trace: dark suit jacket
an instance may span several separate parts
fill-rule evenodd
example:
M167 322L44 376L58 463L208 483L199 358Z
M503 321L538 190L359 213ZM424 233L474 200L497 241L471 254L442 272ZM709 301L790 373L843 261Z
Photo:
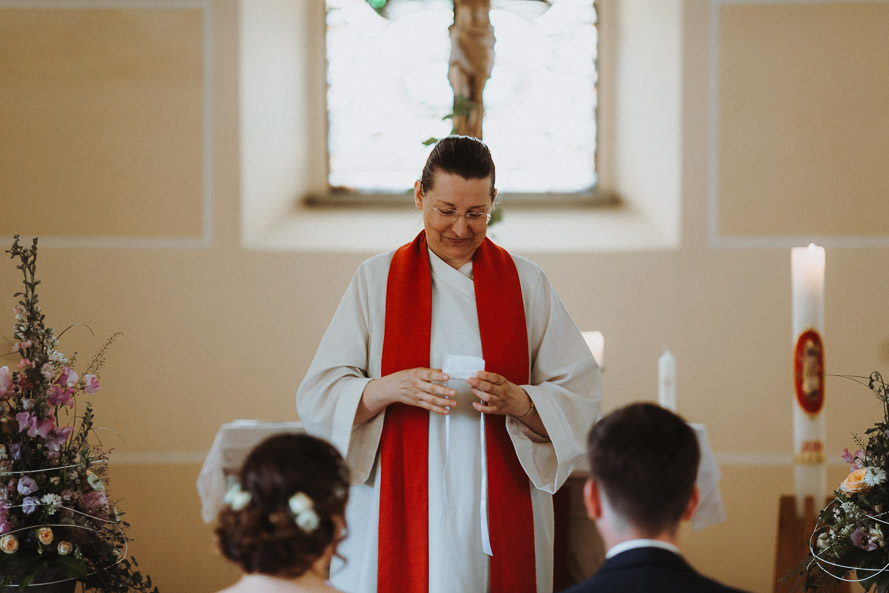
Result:
M598 572L589 579L565 591L564 593L745 593L740 590L728 587L700 575L680 556L668 550L654 547L645 547L628 550L606 560Z

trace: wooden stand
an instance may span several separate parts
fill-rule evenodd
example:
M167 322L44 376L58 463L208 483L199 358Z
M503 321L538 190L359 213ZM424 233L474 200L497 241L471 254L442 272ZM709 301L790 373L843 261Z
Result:
M803 576L799 574L805 560L809 555L809 537L816 522L817 513L821 510L815 508L814 499L810 495L805 498L801 516L797 515L796 498L792 495L782 495L780 499L775 567L775 584L774 593L803 593ZM836 580L834 586L830 588L830 593L852 593L851 584Z

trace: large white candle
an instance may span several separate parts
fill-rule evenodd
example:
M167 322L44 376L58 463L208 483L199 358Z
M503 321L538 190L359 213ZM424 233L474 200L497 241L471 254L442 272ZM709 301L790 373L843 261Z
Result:
M794 247L791 252L792 282L792 327L794 360L793 437L795 489L798 513L802 513L804 500L808 496L814 497L816 507L820 507L827 493L824 442L826 430L825 415L823 411L824 395L824 356L822 336L824 325L824 301L825 249L810 243L809 247Z
M676 382L676 362L674 356L667 348L658 360L658 373L659 377L658 394L658 401L661 406L675 412L677 411Z
M604 369L604 337L601 331L583 331L582 334L587 345L598 364L600 369Z

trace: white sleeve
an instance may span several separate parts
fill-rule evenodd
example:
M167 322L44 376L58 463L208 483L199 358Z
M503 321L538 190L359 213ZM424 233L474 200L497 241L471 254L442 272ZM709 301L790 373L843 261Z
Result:
M380 296L373 293L381 288L374 285L368 266L362 265L356 272L337 309L322 339L312 363L297 392L297 412L307 431L331 442L345 458L351 470L353 483L364 483L371 474L383 426L384 412L369 421L358 426L352 426L365 385L379 373L373 374L380 364L371 363L374 321L374 307ZM385 301L385 284L382 284L383 306Z
M522 386L531 398L547 431L548 439L542 438L519 421L508 416L507 427L521 464L535 487L554 494L575 469L586 466L586 436L599 412L602 397L600 370L581 334L543 272L536 267L537 275L531 277L525 299L526 322L528 326L531 371L529 385Z

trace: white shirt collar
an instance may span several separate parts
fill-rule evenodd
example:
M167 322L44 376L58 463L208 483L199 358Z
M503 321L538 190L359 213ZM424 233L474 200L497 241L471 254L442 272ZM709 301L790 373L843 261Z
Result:
M638 548L647 547L655 547L670 551L676 554L680 554L678 547L673 544L659 540L647 539L632 539L617 544L609 549L606 554L606 559L611 558L625 551Z

